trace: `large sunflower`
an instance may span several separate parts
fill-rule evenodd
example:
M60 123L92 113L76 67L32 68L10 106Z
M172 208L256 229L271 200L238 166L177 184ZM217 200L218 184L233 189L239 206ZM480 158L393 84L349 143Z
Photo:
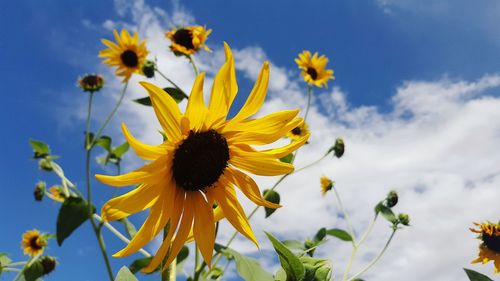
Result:
M96 175L97 179L104 183L115 186L139 185L133 191L109 201L102 208L102 219L109 221L119 219L149 208L150 213L138 232L126 247L113 256L118 257L126 256L138 250L152 240L169 222L170 227L162 244L149 265L144 271L153 271L168 254L167 265L175 258L191 232L206 263L210 265L213 252L215 236L215 221L224 216L241 233L256 244L256 239L243 209L237 199L235 187L257 205L273 208L280 207L263 199L256 182L243 171L262 176L274 176L293 172L293 165L277 160L296 150L307 141L309 134L283 147L258 151L251 145L263 145L273 143L304 121L296 117L298 110L281 111L256 119L250 119L259 109L264 102L269 76L269 63L264 63L254 87L239 113L230 120L225 120L238 89L236 82L233 56L229 46L225 45L226 61L215 77L208 107L204 104L203 97L204 73L196 78L184 115L180 111L176 102L160 88L146 82L140 83L149 93L154 110L168 140L157 146L142 144L130 134L126 126L122 126L123 132L130 145L141 158L152 162L135 171L119 176ZM215 209L211 208L215 203L219 206Z
M326 65L329 61L327 57L323 55L318 57L318 51L312 57L310 51L304 50L295 61L300 69L302 70L301 74L306 82L315 86L320 87L327 86L328 79L335 79L333 70L326 69Z
M116 75L124 77L123 81L125 82L129 80L133 73L141 74L142 73L141 69L145 62L148 51L146 47L146 42L144 41L139 42L138 33L136 32L133 37L130 34L126 29L122 29L120 36L116 30L113 31L116 41L115 43L106 39L100 40L109 48L99 51L99 57L106 58L103 63L113 66L117 66Z
M496 224L487 222L481 224L475 223L478 228L470 228L471 231L479 234L479 239L483 241L479 248L479 257L471 262L473 263L478 263L480 262L484 264L490 261L494 261L494 271L497 275L500 271L500 224Z
M47 245L47 240L46 236L41 234L38 230L34 229L35 230L30 230L25 232L22 237L22 241L21 244L25 255L35 256L41 254L42 254Z
M165 33L165 36L170 39L172 43L170 47L173 52L177 54L181 54L189 56L197 52L201 48L207 51L211 51L205 44L206 39L212 30L206 28L202 26L187 26L178 29L174 29Z

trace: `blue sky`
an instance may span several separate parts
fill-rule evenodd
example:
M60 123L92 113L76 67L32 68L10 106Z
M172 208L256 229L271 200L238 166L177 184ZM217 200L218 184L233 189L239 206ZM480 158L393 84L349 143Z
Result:
M382 129L372 133L391 135L390 124L382 126L375 121L397 114L398 101L411 99L404 93L418 86L438 92L465 84L476 87L488 75L496 75L500 66L500 36L496 27L500 5L494 1L479 1L471 5L466 1L387 1L373 0L351 1L268 1L212 1L209 6L206 1L197 0L188 2L146 1L146 5L162 9L171 15L177 10L194 18L196 22L214 29L207 44L217 52L225 40L235 49L257 48L289 78L299 75L293 60L304 48L327 55L337 78L327 90L319 91L325 96L335 92L344 99L347 113L357 116L366 111L371 115L360 121L343 120L351 125L338 129L337 134L343 132L363 149L362 135L348 129L363 130L362 124L380 125ZM30 160L29 138L44 140L51 145L52 152L63 157L60 162L73 180L83 187L83 119L78 115L86 97L75 85L78 76L89 72L105 71L96 55L103 47L99 39L111 37L111 32L103 26L106 21L137 26L138 22L130 11L119 12L125 1L5 1L0 12L0 68L3 108L1 112L3 159L0 163L3 194L0 198L3 216L0 251L10 252L14 260L23 259L18 240L25 230L35 228L51 232L55 231L56 204L46 200L42 203L34 202L31 195L35 183L40 179L54 183L55 178L38 170L35 162ZM60 258L61 265L49 280L68 280L73 276L78 276L76 280L102 280L104 273L96 243L89 226L85 225L59 248L54 241L48 252ZM496 102L497 85L486 81L487 86L472 91L481 97L490 96ZM111 194L110 190L97 184L93 188L105 190L95 200L99 207ZM239 78L241 92L248 92L254 79ZM460 163L482 159L480 153L456 160ZM111 252L123 246L107 235ZM113 261L114 270L129 263L131 259ZM241 67L239 74L251 77L251 70ZM458 118L457 110L466 108L458 107L450 113L450 120ZM317 111L318 116L329 116L323 107ZM295 78L290 81L303 89L304 85ZM483 176L478 174L465 179L475 181ZM441 100L428 99L438 108ZM103 97L96 102L104 104L110 100ZM495 133L486 134L493 144ZM335 117L342 113L337 103ZM108 133L119 138L115 128ZM104 171L95 164L94 171ZM409 191L416 185L407 183ZM468 104L469 97L459 106ZM209 63L203 55L200 60Z

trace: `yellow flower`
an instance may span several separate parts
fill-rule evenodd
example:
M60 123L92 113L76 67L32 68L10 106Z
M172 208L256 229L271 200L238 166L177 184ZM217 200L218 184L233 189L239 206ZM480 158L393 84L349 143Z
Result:
M22 241L21 244L24 251L24 254L32 256L35 256L43 253L44 250L47 245L47 241L46 237L41 234L38 230L31 230L25 232L22 237Z
M227 115L238 90L233 56L230 48L225 44L226 61L214 79L209 106L205 105L203 96L204 72L196 78L185 112L181 113L175 100L155 85L145 82L140 83L149 93L154 110L167 138L165 142L156 146L143 144L133 137L123 123L122 127L126 140L139 156L152 162L132 172L118 176L95 175L97 179L106 184L115 186L140 185L132 191L109 201L102 207L102 218L107 221L117 220L146 209L151 209L147 218L131 242L114 256L119 257L130 255L148 243L170 222L170 227L166 237L145 272L153 271L168 253L166 264L170 264L189 237L191 231L206 263L210 265L213 252L215 236L215 221L225 217L241 233L256 244L256 239L242 207L238 201L235 187L257 205L273 208L280 207L263 198L255 181L243 171L262 176L275 176L293 172L293 165L278 160L299 148L307 141L309 134L283 147L258 151L253 146L273 143L304 121L296 117L298 110L281 111L256 119L250 119L261 107L265 98L269 76L269 65L266 61L247 100L237 115L227 121ZM219 206L215 209L211 208L215 203Z
M307 123L303 122L302 124L294 128L288 132L287 131L286 137L292 140L296 140L300 139L306 135L309 135L310 133Z
M187 26L178 29L174 29L165 33L165 36L170 39L172 43L170 47L173 52L177 54L181 54L189 56L197 52L201 48L207 51L211 50L204 44L208 36L212 31L211 29L207 29L202 26Z
M66 197L64 194L61 186L54 185L49 189L49 193L48 196L52 199L59 202L65 202L63 201L67 198Z
M319 57L317 51L311 58L311 52L306 50L301 53L295 60L298 66L302 71L301 75L303 76L305 81L311 85L315 85L315 86L320 87L327 86L328 79L335 79L333 70L326 69L326 65L328 62L328 58L323 55Z
M322 195L324 195L330 190L333 188L334 182L329 178L325 176L321 176L320 180Z
M482 240L482 243L479 248L479 257L470 263L478 263L480 262L484 264L488 263L490 261L494 261L494 271L497 275L500 271L500 224L495 224L488 222L480 224L474 223L478 228L471 228L470 230L475 233L479 234L478 238Z
M99 51L99 57L106 58L103 63L113 66L117 66L116 75L124 77L123 82L127 82L134 73L142 74L141 70L146 60L146 57L149 52L146 47L146 42L144 41L139 42L138 34L135 32L133 38L126 29L122 29L120 36L116 30L113 31L116 41L115 43L106 39L100 40L109 48Z

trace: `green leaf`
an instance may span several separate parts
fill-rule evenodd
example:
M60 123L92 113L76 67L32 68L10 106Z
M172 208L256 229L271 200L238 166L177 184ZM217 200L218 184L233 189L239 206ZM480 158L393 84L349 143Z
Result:
M33 150L34 154L34 158L43 158L46 156L50 155L50 150L48 145L43 142L36 140L30 139L29 142Z
M146 97L137 99L133 100L133 101L142 105L148 106L152 106L152 104L151 100L149 96Z
M364 281L366 280L359 278L355 278L357 279L353 279L352 281Z
M59 211L57 222L56 230L57 238L58 245L61 246L64 240L71 235L71 233L79 227L83 223L89 218L89 207L86 201L79 197L68 197L63 203ZM95 212L95 207L92 206L93 212Z
M279 257L280 262L283 268L287 274L287 280L292 281L300 281L304 278L305 274L305 269L302 263L299 258L292 253L286 246L268 232L265 233L273 245L273 246Z
M2 272L2 268L6 267L10 264L12 260L9 257L8 259L7 253L0 252L0 276Z
M150 262L153 258L154 257L144 257L146 258L142 258L134 260L128 267L130 271L134 274L140 272L140 270L146 267ZM160 268L159 266L158 268L153 271L153 272L147 274L150 274L159 270Z
M44 268L40 261L38 261L32 264L22 272L26 281L36 281L36 280L44 275Z
M485 275L480 273L473 270L468 269L464 268L464 270L466 273L470 281L494 281Z
M318 242L323 240L325 238L326 234L326 228L321 228L317 233L314 238L314 240L318 241Z
M274 276L275 281L287 281L287 276L285 270L283 268L279 268L277 272L275 274L275 278Z
M129 236L130 239L132 239L135 235L137 233L137 229L126 217L119 220L125 227L126 231Z
M378 213L382 214L385 219L394 224L398 222L398 220L396 216L390 208L386 206L381 203L380 203L375 207L375 211L377 215Z
M281 241L284 245L290 249L303 250L304 250L304 243L301 242L297 240L283 240L285 241Z
M344 241L353 241L353 240L350 234L346 231L341 229L335 228L334 229L330 229L326 231L326 234L331 236L335 237Z
M177 259L177 264L178 264L184 261L189 255L189 248L187 246L183 246L179 253L178 252Z
M280 202L280 194L273 190L264 190L263 192L263 196L264 196L266 200L276 204L279 204ZM265 207L265 218L267 218L273 214L276 210L276 209L269 208Z
M184 93L180 90L176 88L169 87L162 89L166 92L178 103L180 103L185 97Z
M289 154L281 158L280 159L281 162L288 163L292 163L292 162L294 158L294 154L292 153Z
M220 251L226 255L231 256L235 259L237 271L242 278L247 281L274 281L273 276L262 268L258 261L252 258L244 256L237 252L229 248L225 248Z
M121 159L123 155L124 154L128 151L129 147L129 146L128 142L124 142L124 143L118 146L113 149L112 154L119 159Z
M108 136L102 136L97 140L96 145L100 146L108 152L111 152L111 147L112 139Z
M138 280L132 272L125 266L123 266L119 271L116 277L115 281L138 281Z

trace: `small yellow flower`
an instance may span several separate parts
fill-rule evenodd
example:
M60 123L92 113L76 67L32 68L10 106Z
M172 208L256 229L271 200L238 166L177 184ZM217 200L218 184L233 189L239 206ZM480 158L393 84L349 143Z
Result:
M255 146L270 144L280 139L289 131L302 123L303 119L297 118L298 110L285 110L259 118L253 118L265 100L269 76L269 63L264 63L256 83L240 111L231 119L226 118L238 91L234 61L231 49L225 44L226 61L214 78L210 103L206 105L203 98L204 73L197 75L185 112L181 112L175 100L161 89L151 83L141 82L142 86L148 91L154 110L167 138L164 142L158 145L142 144L130 134L126 126L122 126L125 137L138 156L152 162L134 171L118 176L95 175L97 179L106 184L117 186L138 185L135 189L104 204L102 208L102 218L107 221L118 220L146 209L150 209L149 215L137 233L126 247L113 256L118 257L128 256L147 244L170 222L169 231L151 262L143 271L150 272L166 259L166 266L173 261L187 240L194 239L206 263L210 265L213 254L215 238L215 222L224 217L242 234L257 245L257 241L236 193L236 188L257 205L273 208L281 207L268 201L262 196L257 184L246 172L263 176L276 176L290 173L294 168L292 164L282 162L278 160L295 151L307 141L309 135L280 148L257 150ZM219 206L213 210L214 202Z
M202 26L187 26L178 29L174 29L165 33L165 36L171 40L171 44L170 48L174 53L187 56L191 55L195 53L201 48L207 51L211 51L205 44L206 39L212 31L211 29L207 29Z
M24 254L32 256L36 256L37 255L42 254L47 245L47 240L45 236L41 234L38 230L34 229L35 230L26 231L23 235L21 244L24 251Z
M290 139L295 141L299 139L300 139L306 135L309 135L310 133L308 126L304 121L302 124L294 128L286 134L286 137Z
M52 199L59 202L64 202L64 201L66 198L61 186L53 185L55 186L50 187L48 196Z
M480 262L484 264L488 263L490 261L494 261L494 273L497 274L500 272L500 224L496 224L488 222L482 223L483 224L473 223L479 228L470 228L471 231L479 234L478 239L483 240L479 248L479 257L470 263L478 263Z
M334 182L329 178L325 176L321 176L320 180L321 188L322 195L324 195L333 188L334 184Z
M86 75L78 80L78 86L85 92L96 92L100 90L103 86L104 84L104 80L102 76L97 74L88 74L90 75Z
M116 75L124 77L123 82L127 82L134 73L142 74L142 67L146 61L146 57L149 53L146 47L146 42L144 41L139 42L138 33L136 32L133 37L126 29L122 29L120 36L116 30L113 31L116 41L116 43L103 38L101 42L109 48L99 51L99 57L105 58L104 63L113 66L117 66Z
M320 87L327 86L328 79L335 79L333 70L326 69L326 65L329 61L327 57L323 55L318 57L318 52L314 53L311 57L311 51L304 50L295 61L298 66L302 71L301 75L304 77L305 82L315 86Z

